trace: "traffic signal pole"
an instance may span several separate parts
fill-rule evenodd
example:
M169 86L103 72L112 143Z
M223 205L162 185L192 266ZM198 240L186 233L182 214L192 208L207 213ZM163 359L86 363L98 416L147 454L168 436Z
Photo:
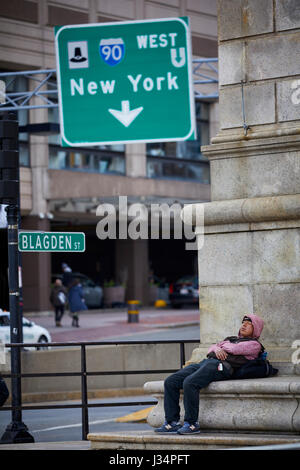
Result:
M18 140L18 124L15 113L5 113L0 121L0 140L1 144L0 153L0 203L7 204L6 210L7 214L8 229L8 268L10 321L10 339L11 343L18 343L22 342L22 325L20 321L19 296L19 264L18 241L19 217L19 163ZM29 434L27 426L22 421L22 407L21 386L21 351L19 347L11 347L11 373L12 421L7 427L1 439L0 443L15 443L34 442L33 437Z

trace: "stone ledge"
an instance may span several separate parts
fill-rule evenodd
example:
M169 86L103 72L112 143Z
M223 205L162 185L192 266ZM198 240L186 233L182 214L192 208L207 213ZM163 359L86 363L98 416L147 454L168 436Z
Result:
M212 138L211 145L201 146L202 153L209 159L223 158L227 158L230 153L230 158L237 157L247 154L250 156L262 153L279 153L283 151L296 151L299 146L299 126L296 120L287 126L286 123L260 126L253 126L248 131L247 137L245 136L242 127L222 130L217 136Z
M229 380L211 383L208 387L200 391L199 420L202 429L245 432L243 431L260 432L287 432L300 433L300 376L282 376L261 379ZM144 386L145 392L151 394L159 401L148 416L148 424L154 427L162 425L164 421L164 414L163 401L164 397L163 381L147 382ZM181 396L180 404L181 410L181 420L183 420L184 409Z
M236 199L203 203L189 204L184 207L181 212L181 217L184 222L189 225L196 225L198 221L197 210L204 210L204 226L211 225L238 224L268 222L269 221L300 220L300 194L291 195L272 196Z
M212 225L208 225L204 227L204 235L234 233L267 231L280 230L295 229L300 228L300 218L297 220L290 220L286 219L282 221L281 220L277 221L258 222L250 223L240 223ZM193 229L195 234L201 236L203 233L203 227Z
M279 377L272 377L257 379L230 380L226 380L218 382L213 382L207 387L200 392L200 397L205 394L209 395L216 394L230 394L239 395L259 393L260 394L296 394L297 397L300 397L300 376L281 376ZM154 381L145 383L144 390L147 393L163 393L164 391L163 381Z
M87 437L91 444L91 449L98 450L110 449L121 450L127 450L131 449L140 450L198 450L228 448L236 448L246 446L290 444L300 443L300 437L296 435L271 435L239 433L217 433L205 432L191 436L171 435L164 434L160 435L156 434L152 431L128 432L101 433L90 433Z

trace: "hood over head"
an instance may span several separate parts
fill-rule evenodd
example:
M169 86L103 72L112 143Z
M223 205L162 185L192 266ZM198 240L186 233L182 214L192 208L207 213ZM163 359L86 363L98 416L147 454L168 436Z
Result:
M251 321L253 326L253 333L252 338L254 338L258 339L260 336L262 332L264 325L264 321L258 316L254 314L248 314L243 317L244 318L245 316L252 320ZM239 337L240 335L240 330L239 332Z

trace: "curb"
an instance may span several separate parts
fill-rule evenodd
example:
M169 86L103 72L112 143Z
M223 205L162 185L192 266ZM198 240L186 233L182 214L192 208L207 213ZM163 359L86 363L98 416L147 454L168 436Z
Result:
M89 309L85 312L91 314L113 313L118 313L122 312L127 313L127 305L123 307L105 308L107 307L95 309ZM26 311L23 312L25 317L40 317L45 316L45 317L54 315L54 311L52 310L47 310L43 311L30 311L26 312ZM157 308L153 305L154 306L139 306L139 310L141 311L154 310L158 310L162 311L167 309L171 309L171 307L163 308Z
M117 313L123 313L121 312L127 313L127 308L122 308L115 308L107 309L109 308L97 309L88 309L85 313L94 314ZM24 316L27 317L33 318L38 317L53 317L54 313L54 311L50 310L49 311L31 312L24 312ZM68 313L68 310L66 310L65 313Z
M60 401L66 401L81 400L81 391L66 391L64 392L30 393L26 393L22 394L22 403L32 404L53 402ZM88 399L103 398L114 398L132 396L146 395L142 386L141 388L135 387L137 388L119 389L89 390L88 394ZM11 396L5 404L10 406L11 402Z
M153 327L158 328L176 328L192 326L200 326L200 322L198 321L194 322L187 322L181 323L163 324L156 324L152 325Z
M154 405L154 406L131 413L122 417L118 418L115 419L115 422L125 423L134 422L147 422L147 418L149 413L156 405Z

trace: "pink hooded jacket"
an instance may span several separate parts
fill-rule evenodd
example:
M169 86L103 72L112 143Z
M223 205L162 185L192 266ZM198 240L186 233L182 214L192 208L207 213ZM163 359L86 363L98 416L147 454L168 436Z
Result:
M211 352L215 352L217 348L222 348L226 352L230 354L237 355L243 355L248 360L252 360L257 358L261 351L261 346L259 342L250 340L237 343L232 343L228 340L224 340L220 342L211 346L208 351L208 355ZM259 339L260 336L263 329L264 323L262 319L258 316L253 314L246 314L251 319L253 327L253 339ZM238 336L240 337L240 330Z

